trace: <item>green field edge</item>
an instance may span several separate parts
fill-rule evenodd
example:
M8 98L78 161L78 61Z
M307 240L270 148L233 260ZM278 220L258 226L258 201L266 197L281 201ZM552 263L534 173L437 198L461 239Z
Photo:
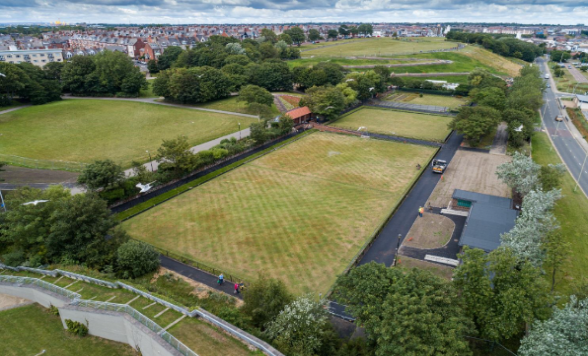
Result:
M393 216L404 201L410 191L411 191L427 169L431 161L437 154L442 147L437 147L432 154L428 157L427 162L421 169L421 171L412 179L410 183L403 191L399 200L391 207L383 218L382 218L364 244L351 260L340 275L344 275L348 273L350 269L357 265L359 260L373 243L386 224ZM329 289L325 295L325 298L329 298L333 292L336 286L335 282Z
M374 106L366 105L362 105L354 109L335 119L328 122L326 126L331 126L337 128L354 131L356 131L344 126L339 126L333 125L338 121L345 117L357 112L363 109L369 109L386 111L399 112L414 114L433 116L445 116L443 115L437 115L430 113L424 113L406 110L392 109L385 108ZM412 139L424 141L434 143L445 143L453 131L452 130L447 134L443 140L426 139L419 137L413 137L404 135L394 135L376 130L371 130L370 132L382 135L391 137ZM453 117L451 116L447 115L447 117Z
M157 196L115 215L115 218L120 221L125 221L166 201L171 199L176 196L181 194L204 183L244 164L260 157L285 145L287 145L316 131L317 130L310 130L306 132L275 144L265 149L250 156L244 158L227 166L214 171L204 176L187 183L179 187Z

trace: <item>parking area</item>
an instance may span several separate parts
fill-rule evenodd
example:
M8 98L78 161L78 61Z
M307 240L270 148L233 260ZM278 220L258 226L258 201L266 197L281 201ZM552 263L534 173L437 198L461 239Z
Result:
M506 155L498 155L461 150L458 150L445 172L429 198L426 204L434 207L445 208L450 201L454 190L458 189L511 198L511 191L506 184L499 180L495 173L497 167L503 163L511 161L511 157ZM425 172L425 174L435 174L431 172Z

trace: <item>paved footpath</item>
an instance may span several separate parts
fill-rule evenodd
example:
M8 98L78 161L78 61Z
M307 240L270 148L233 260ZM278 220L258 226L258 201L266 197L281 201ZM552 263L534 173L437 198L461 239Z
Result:
M386 224L372 245L358 264L361 265L374 261L378 263L383 263L387 266L391 266L394 260L399 233L402 239L406 236L417 216L419 207L424 207L428 199L442 175L432 173L430 167L426 167L425 171L412 189L407 195L399 207L390 220ZM443 146L435 158L446 160L449 164L462 141L463 137L453 132L448 140Z
M25 105L21 106L13 108L0 111L0 115L3 114L7 113L24 108L29 106L31 105Z

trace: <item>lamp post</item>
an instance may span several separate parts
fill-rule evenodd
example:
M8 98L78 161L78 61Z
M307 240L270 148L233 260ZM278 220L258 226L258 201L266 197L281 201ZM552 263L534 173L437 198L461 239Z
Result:
M243 139L242 138L241 133L241 126L240 122L238 123L239 127L239 140Z
M152 159L149 151L147 149L146 151L149 155L150 163L152 170L153 173L154 171L153 165L153 161Z
M395 251L394 262L394 266L396 266L398 257L398 253L401 239L401 234L398 234L397 241L396 249Z

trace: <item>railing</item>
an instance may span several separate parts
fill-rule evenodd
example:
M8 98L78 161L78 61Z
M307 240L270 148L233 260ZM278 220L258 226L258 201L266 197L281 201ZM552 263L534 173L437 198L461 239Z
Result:
M38 169L61 170L76 172L80 172L84 170L87 164L78 162L58 161L47 160L39 159L34 159L12 155L4 154L0 154L0 161L5 162L12 165L18 166Z
M28 285L34 285L42 288L57 294L67 297L73 301L81 299L81 295L50 283L46 282L36 278L16 276L0 275L0 282L4 282L16 284L21 285L25 284Z
M128 290L189 317L200 317L213 324L243 341L265 352L269 355L282 356L282 354L270 348L262 342L240 329L205 311L199 309L195 309L191 311L124 283L118 281L114 282L110 282L91 277L57 269L50 271L27 267L12 267L4 265L0 263L0 269L6 269L14 271L27 271L55 277L61 275L70 278L117 289L119 288ZM85 300L81 300L81 295L35 278L3 275L0 275L0 282L4 281L17 284L33 284L65 296L72 299L72 305L85 306L97 309L116 311L122 311L127 313L155 332L160 333L162 338L184 355L188 356L197 355L183 344L168 333L164 331L156 324L129 306L112 303ZM158 327L159 331L154 330L137 317L144 318Z
M105 310L119 312L123 312L129 315L157 334L183 355L188 356L198 356L195 352L175 338L175 337L167 332L160 326L144 315L142 314L132 307L128 305L105 302L86 300L77 300L72 303L72 305L100 310Z

